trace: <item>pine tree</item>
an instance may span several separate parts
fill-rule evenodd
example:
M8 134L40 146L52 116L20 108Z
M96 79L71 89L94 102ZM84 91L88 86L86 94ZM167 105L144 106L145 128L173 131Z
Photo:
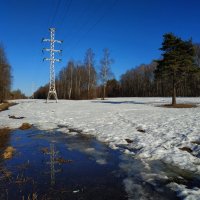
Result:
M168 81L169 82L167 83L171 85L172 93L172 105L176 105L176 92L182 81L189 75L193 73L197 72L197 68L195 64L195 59L194 61L195 54L194 47L191 40L183 41L181 38L177 37L171 33L168 33L163 36L164 40L162 44L162 48L159 49L163 51L163 52L161 60L157 61L158 63L157 67L155 71L155 75L156 79L160 79Z

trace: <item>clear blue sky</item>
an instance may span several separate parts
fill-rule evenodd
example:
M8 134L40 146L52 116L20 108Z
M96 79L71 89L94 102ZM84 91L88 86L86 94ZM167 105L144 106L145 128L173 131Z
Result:
M13 79L13 89L19 88L27 95L32 94L32 83L37 87L43 85L49 81L49 63L42 61L43 57L49 54L42 55L42 49L45 45L40 42L43 37L48 38L49 36L48 28L52 26L57 29L56 38L64 40L64 44L61 46L63 50L62 63L56 64L56 73L71 59L78 61L83 61L86 49L90 48L94 49L97 71L99 67L99 61L102 56L102 50L106 47L110 49L111 56L115 61L111 68L118 80L121 74L127 70L143 63L148 63L152 60L160 57L160 51L158 50L161 46L162 40L162 35L167 32L172 32L184 39L192 38L194 42L200 42L200 0L0 0L0 42L4 43L8 59L12 67Z

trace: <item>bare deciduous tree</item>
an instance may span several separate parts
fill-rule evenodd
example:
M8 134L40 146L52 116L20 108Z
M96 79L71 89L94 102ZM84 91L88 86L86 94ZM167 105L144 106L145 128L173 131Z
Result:
M94 58L95 55L92 49L90 48L86 51L85 60L85 66L87 70L87 98L89 99L94 97L94 93L95 89L94 87L96 86L96 72L94 64L95 63Z
M111 65L113 62L114 61L110 58L110 54L108 49L107 48L103 50L103 57L101 61L100 60L101 65L100 72L100 78L102 82L103 88L103 95L102 99L104 100L105 99L106 89L106 84L109 79L110 77L111 79L112 74L111 69Z
M4 50L3 45L0 45L0 102L1 102L6 99L10 97L9 96L11 85L11 66L10 66L6 57L5 51Z

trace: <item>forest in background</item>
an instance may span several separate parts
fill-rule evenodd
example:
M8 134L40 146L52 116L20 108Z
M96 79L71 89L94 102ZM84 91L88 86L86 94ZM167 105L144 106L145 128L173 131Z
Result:
M156 78L155 73L156 69L158 68L159 60L155 60L148 64L142 64L129 70L122 74L119 80L115 79L111 69L114 68L114 61L108 49L104 49L102 58L99 62L99 65L95 61L95 54L91 48L86 51L86 52L82 63L78 63L72 60L68 62L66 66L61 69L56 77L56 86L57 94L59 99L89 99L109 97L167 97L172 95L172 84L169 76L164 78L160 76L160 78ZM0 102L2 102L6 99L14 99L27 98L20 90L11 91L12 79L11 67L8 61L3 45L0 45ZM200 74L199 70L195 73L184 73L184 76L181 76L182 71L177 71L177 80L180 73L181 81L177 83L176 94L177 96L194 97L200 96ZM40 99L46 99L50 85L46 84L35 91L33 97ZM197 68L200 69L200 44L192 44L195 52L191 54ZM177 40L183 41L180 38L174 37ZM101 70L97 71L97 66ZM188 44L192 41L186 41ZM189 51L186 48L185 52ZM162 60L163 53L160 60ZM187 68L187 61L186 66Z
M56 78L56 87L59 100L60 99L88 99L110 97L165 97L172 96L172 85L171 76L156 78L155 73L158 66L159 60L155 60L148 64L142 64L129 70L122 74L119 80L116 80L111 70L112 65L114 62L111 57L108 49L104 49L102 58L100 61L100 71L97 72L95 64L95 55L91 48L86 51L84 60L82 64L78 64L74 61L69 61L65 67L63 67ZM186 67L190 68L188 60L184 58L188 56L183 53L183 58L180 59L182 63L182 67L176 67L176 79L181 79L177 83L176 94L177 96L194 97L200 96L200 72L196 70L196 73L187 73L182 71L184 68L182 60L186 62ZM172 34L176 43L178 41L187 45L191 43L193 50L191 51L192 61L199 70L200 66L200 44L192 44L190 40L184 41ZM34 94L34 98L44 99L47 97L48 91L48 84L39 88ZM186 53L190 50L186 49L184 53ZM185 49L182 45L180 49Z
M25 94L22 93L19 89L17 90L11 91L12 79L12 72L11 65L9 64L5 50L2 44L0 44L0 102L1 104L4 100L13 99L19 99L26 98Z

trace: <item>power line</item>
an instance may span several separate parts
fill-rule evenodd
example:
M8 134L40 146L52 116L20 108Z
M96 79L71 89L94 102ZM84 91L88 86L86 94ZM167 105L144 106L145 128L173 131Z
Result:
M42 35L44 36L46 32L46 30L50 27L50 23L51 23L52 15L49 15L47 16L47 21L46 21L47 23L44 23L46 26L43 25L43 27L42 27L42 32L41 33L42 33ZM48 4L48 7L46 7L46 10L49 10L49 14L51 10L51 7L50 6L51 4ZM49 9L48 8L49 8ZM47 11L48 12L48 11Z
M85 34L81 36L74 46L71 47L74 48L75 48L87 34L91 32L100 22L104 19L108 12L108 11L113 9L117 4L119 0L115 0L111 6L109 6L109 8L103 13L104 14L100 16L96 21L87 31L86 33L85 31Z
M83 19L83 18L85 14L86 12L87 14L87 9L90 8L88 7L92 5L90 3L89 6L86 6L85 9L83 9L79 16L77 18L78 20ZM78 27L76 31L73 32L75 33L80 32L83 27L87 25L90 20L90 16L85 19L87 19L86 23L85 23ZM72 36L68 38L69 40L74 37ZM98 9L95 9L94 13L96 13ZM67 34L65 34L64 37L65 40L67 35ZM88 5L87 3L86 5ZM76 24L75 22L74 24Z
M64 23L64 21L70 9L72 2L72 0L70 0L68 4L67 5L67 1L65 1L64 12L64 14L61 20L59 22L61 23L58 23L58 25L60 28L61 31Z
M58 10L61 3L61 0L58 0L57 2L55 11L53 16L51 22L50 26L54 26L55 25L54 22L57 15Z
M78 33L82 31L82 29L83 31L85 27L90 24L91 19L94 19L94 17L90 17L94 15L93 14L97 14L98 12L101 8L100 6L97 6L96 9L93 9L93 12L92 15L90 15L86 18L85 23L81 24L82 25L78 27L78 29L73 33ZM78 19L82 19L85 13L88 13L86 12L88 7L87 6L79 16ZM73 37L75 36L72 36L67 39L69 40L73 39ZM65 40L67 35L65 33L64 38ZM100 2L102 3L103 0Z

